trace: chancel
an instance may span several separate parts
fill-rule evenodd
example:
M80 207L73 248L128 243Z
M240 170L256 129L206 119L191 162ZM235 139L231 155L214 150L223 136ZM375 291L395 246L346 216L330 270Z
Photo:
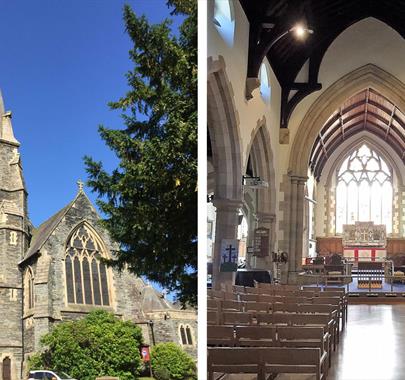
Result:
M222 375L241 379L309 373L317 379L402 379L405 368L400 353L405 340L396 338L398 329L404 329L405 277L405 76L402 63L405 59L405 8L401 1L311 0L301 2L286 0L211 0L207 3L208 61L207 96L208 218L208 260L211 268L208 297L208 378ZM225 271L222 265L222 246L226 241L234 241L238 248L239 265ZM272 252L283 252L283 261L278 254Z

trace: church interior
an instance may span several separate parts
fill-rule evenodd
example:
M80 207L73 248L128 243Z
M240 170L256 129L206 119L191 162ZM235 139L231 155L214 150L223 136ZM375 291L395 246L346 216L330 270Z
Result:
M208 272L207 311L208 379L270 379L397 380L404 378L405 363L402 359L405 325L405 70L405 6L401 0L257 0L212 0L207 3L207 247Z

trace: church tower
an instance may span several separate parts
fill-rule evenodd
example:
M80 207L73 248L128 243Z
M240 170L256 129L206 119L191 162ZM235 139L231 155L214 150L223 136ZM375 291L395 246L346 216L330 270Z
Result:
M23 344L22 340L23 330L21 315L23 308L22 275L18 264L22 259L28 243L27 195L23 178L19 152L19 143L14 136L11 121L11 112L6 112L2 97L0 92L0 263L0 377L4 380L16 380L21 378L21 365L23 358Z

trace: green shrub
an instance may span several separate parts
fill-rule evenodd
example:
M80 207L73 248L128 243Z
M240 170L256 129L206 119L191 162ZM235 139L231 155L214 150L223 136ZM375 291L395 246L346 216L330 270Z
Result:
M129 321L123 321L104 311L96 311L89 314L83 319L71 322L62 322L55 326L51 332L42 337L41 342L43 351L34 355L29 359L29 369L52 369L63 371L80 380L93 380L99 376L113 376L118 377L122 380L133 380L138 378L141 367L141 359L139 348L143 340L140 328Z
M153 347L151 351L151 362L154 375L157 380L192 380L197 379L196 368L194 361L187 353L183 351L181 347L174 343L160 343Z

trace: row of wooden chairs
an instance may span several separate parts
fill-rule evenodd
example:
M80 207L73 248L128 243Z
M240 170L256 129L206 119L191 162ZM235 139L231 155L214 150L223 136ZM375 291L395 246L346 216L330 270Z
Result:
M266 313L255 313L257 314L242 312L225 312L207 311L207 325L223 325L238 326L243 325L247 326L260 325L284 325L288 326L321 325L329 332L332 338L333 349L335 350L338 342L339 344L339 336L338 327L336 323L336 319L333 313L319 313L315 314L279 312L270 314Z
M262 302L273 303L277 302L290 303L306 303L325 304L329 303L333 305L337 304L338 308L338 313L342 323L341 324L342 328L344 328L347 320L347 313L348 305L347 298L344 292L340 291L335 291L329 290L320 292L316 287L314 291L299 290L301 291L279 291L271 290L272 294L260 293L256 292L259 288L248 288L242 287L246 290L242 293L235 292L241 287L237 287L234 292L218 291L212 290L208 292L209 299L219 299L249 302ZM256 289L254 293L249 293L250 289Z
M222 347L208 348L208 380L214 380L215 373L240 374L256 374L258 380L265 380L270 375L275 375L288 373L311 374L315 374L317 380L322 380L326 379L327 371L327 367L322 360L320 348L262 347Z

